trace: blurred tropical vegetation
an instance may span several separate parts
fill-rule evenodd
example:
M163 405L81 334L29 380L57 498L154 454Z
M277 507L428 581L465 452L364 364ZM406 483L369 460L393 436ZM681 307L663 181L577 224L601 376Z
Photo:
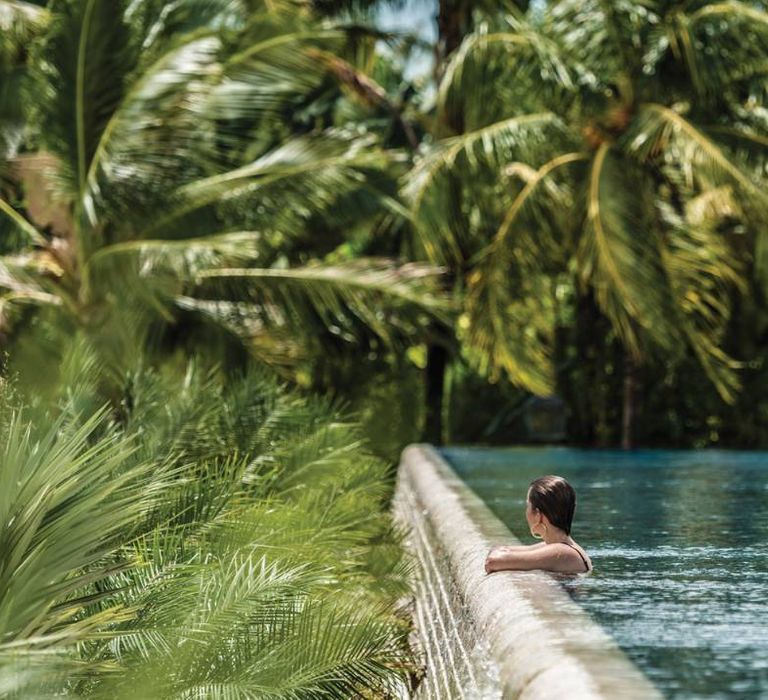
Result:
M507 444L535 440L536 401L545 396L565 423L560 440L581 446L768 447L768 336L766 214L768 8L764 2L688 0L412 0L434 19L435 38L384 28L378 20L405 12L398 0L0 0L0 341L3 345L0 589L0 686L2 694L128 696L139 682L152 697L388 697L401 695L418 674L407 648L407 568L386 515L397 455L415 440Z
M453 270L464 299L458 327L466 357L481 375L505 376L533 394L559 393L570 410L569 440L582 444L765 445L761 424L764 352L765 82L757 55L765 55L768 23L762 2L562 2L539 4L526 15L475 12L475 24L443 68L434 113L442 136L408 175L415 223L430 258Z

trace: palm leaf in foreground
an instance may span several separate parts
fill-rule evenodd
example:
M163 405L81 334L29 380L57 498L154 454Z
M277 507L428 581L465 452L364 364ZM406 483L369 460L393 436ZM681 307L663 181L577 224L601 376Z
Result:
M103 630L130 616L126 608L109 601L109 582L117 571L131 564L118 554L125 538L145 517L165 482L164 469L135 460L133 441L107 430L106 413L102 410L86 420L73 423L63 417L38 436L20 413L12 413L2 427L4 447L0 469L0 522L3 526L0 553L0 684L14 686L15 674L27 667L30 682L41 682L68 668L71 674L85 665L69 652L75 643L102 634ZM50 664L41 663L47 655ZM160 488L149 487L150 481Z
M223 382L218 372L191 364L180 378L174 371L134 371L127 382L131 406L120 400L122 431L106 422L103 411L84 424L76 407L93 405L100 391L94 352L74 351L61 396L69 397L58 422L25 463L16 454L27 455L31 443L18 420L9 422L0 494L0 513L13 540L2 551L0 574L6 582L0 602L3 619L16 621L0 651L0 685L24 693L69 691L85 697L134 697L138 686L154 697L339 698L374 692L400 691L408 664L403 625L393 614L394 601L405 591L400 551L382 513L387 465L365 453L355 427L329 411L328 403L287 395L259 374ZM45 586L41 566L59 573L57 585ZM43 671L36 643L57 662ZM47 517L35 517L35 503L56 507ZM32 563L30 576L12 565L20 557ZM386 566L387 576L377 577L373 559ZM77 460L81 442L94 441ZM23 520L14 518L28 501Z

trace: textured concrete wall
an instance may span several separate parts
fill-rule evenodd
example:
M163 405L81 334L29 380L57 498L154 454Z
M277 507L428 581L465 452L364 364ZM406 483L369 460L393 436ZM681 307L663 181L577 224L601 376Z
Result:
M407 543L418 569L414 590L414 616L420 650L428 671L415 696L420 700L467 698L477 699L509 698L575 700L599 698L653 700L662 696L617 647L611 638L571 599L554 578L542 572L502 572L486 575L483 568L486 551L495 544L516 542L515 538L430 446L414 444L402 453L394 504L395 518L410 531Z

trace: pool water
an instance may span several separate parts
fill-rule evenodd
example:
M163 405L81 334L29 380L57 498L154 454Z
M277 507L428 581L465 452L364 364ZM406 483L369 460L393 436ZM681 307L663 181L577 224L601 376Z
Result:
M569 480L577 492L577 506L572 535L591 554L595 572L563 583L571 594L610 634L668 698L731 698L768 699L768 452L694 451L605 451L558 448L446 448L441 452L460 475L524 543L532 543L524 515L527 484L538 476L555 473Z

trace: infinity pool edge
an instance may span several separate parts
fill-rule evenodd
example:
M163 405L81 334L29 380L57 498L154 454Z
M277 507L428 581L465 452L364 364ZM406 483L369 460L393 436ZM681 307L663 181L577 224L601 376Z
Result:
M617 646L611 637L589 617L552 576L542 572L499 572L486 576L482 564L491 545L518 541L431 445L410 445L402 452L393 506L394 519L409 531L406 544L418 570L414 584L414 621L427 672L414 697L427 699L480 698L583 699L612 698L652 700L662 695Z

